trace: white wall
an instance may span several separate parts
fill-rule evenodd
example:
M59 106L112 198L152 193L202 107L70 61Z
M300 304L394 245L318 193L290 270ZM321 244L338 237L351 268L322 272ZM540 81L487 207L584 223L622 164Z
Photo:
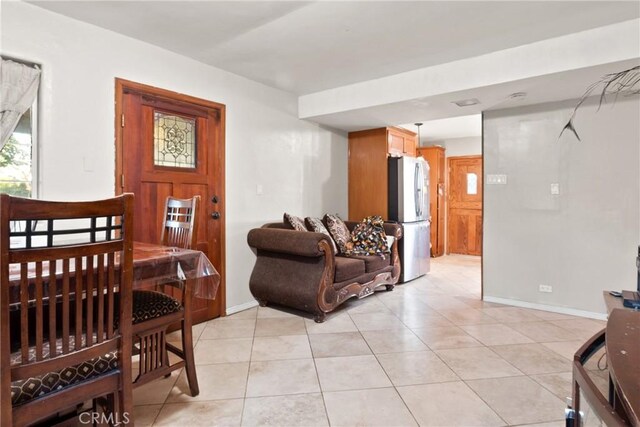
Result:
M592 99L579 110L575 124L583 142L566 133L559 141L558 134L571 113L575 101L548 104L484 113L484 174L507 174L507 185L484 185L484 249L483 280L484 296L579 310L589 313L606 313L601 290L636 289L635 257L640 239L640 98L636 96L618 98L617 103L604 105L599 112ZM550 183L560 183L560 195L550 195ZM539 293L539 284L553 285L553 293Z
M42 64L39 131L40 157L40 197L46 199L76 200L108 197L114 195L114 79L118 77L222 103L227 107L226 138L226 210L227 308L254 301L248 289L248 280L255 258L245 242L248 229L282 217L283 210L300 215L320 215L328 211L347 215L347 137L297 118L297 99L294 95L280 91L145 43L20 2L2 2L0 49L3 54ZM264 194L256 195L257 184L263 185Z

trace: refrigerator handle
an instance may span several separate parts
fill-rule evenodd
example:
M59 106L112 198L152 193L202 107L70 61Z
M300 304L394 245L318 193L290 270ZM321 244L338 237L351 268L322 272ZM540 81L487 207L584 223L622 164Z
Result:
M416 217L419 217L420 215L421 185L420 187L419 177L420 167L419 163L415 163L414 180L414 193L415 209Z

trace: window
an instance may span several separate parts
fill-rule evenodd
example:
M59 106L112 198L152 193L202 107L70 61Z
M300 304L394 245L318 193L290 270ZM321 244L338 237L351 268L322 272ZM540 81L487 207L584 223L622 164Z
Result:
M9 140L0 151L0 192L4 192L12 195L23 197L37 197L37 192L35 187L36 181L36 166L35 131L34 127L35 121L36 102L34 105L22 115L18 124Z
M478 193L478 178L476 174L474 173L467 173L467 195L477 195Z

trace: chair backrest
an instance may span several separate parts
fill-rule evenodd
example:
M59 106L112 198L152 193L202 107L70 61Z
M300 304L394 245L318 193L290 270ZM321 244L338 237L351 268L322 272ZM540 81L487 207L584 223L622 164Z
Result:
M131 337L133 261L132 237L133 225L133 195L129 194L106 200L87 202L51 202L13 197L0 193L0 402L2 411L0 426L23 423L12 416L11 383L64 369L115 351L118 356L118 368L123 378L129 378L131 371ZM69 387L43 397L42 401L55 394L58 399L64 392L72 392L75 387ZM86 400L88 396L80 396L79 402Z
M180 199L169 196L166 202L161 235L161 244L167 246L173 246L188 249L196 249L196 243L198 227L197 214L201 196L197 195L190 199Z

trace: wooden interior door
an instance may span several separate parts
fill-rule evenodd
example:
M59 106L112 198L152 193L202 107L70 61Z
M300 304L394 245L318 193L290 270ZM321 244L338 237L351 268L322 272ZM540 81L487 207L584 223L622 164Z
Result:
M117 102L119 106L116 135L120 134L117 160L116 193L133 192L135 196L134 226L134 240L143 242L160 243L163 211L167 197L190 198L200 194L201 202L198 217L197 249L205 253L221 276L221 285L215 300L195 299L192 306L194 323L214 318L224 314L225 303L224 299L224 199L224 105L214 103L139 84L118 80Z
M482 255L482 201L483 187L482 156L466 156L464 157L452 157L448 159L449 175L448 192L449 196L448 203L448 234L447 253Z

